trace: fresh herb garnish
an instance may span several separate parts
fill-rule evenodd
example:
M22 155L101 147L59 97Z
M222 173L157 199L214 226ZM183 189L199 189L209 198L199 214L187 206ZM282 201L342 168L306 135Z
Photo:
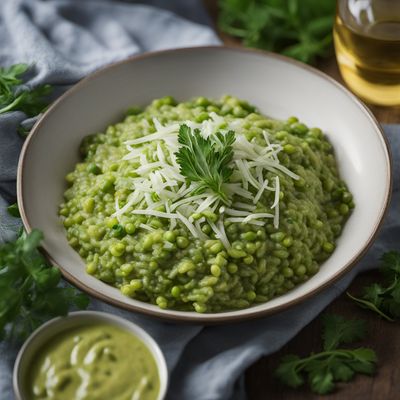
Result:
M25 64L16 64L7 68L3 67L0 67L0 114L11 111L16 111L16 110L24 112L27 116L32 117L40 113L48 105L47 97L50 93L52 89L50 85L42 85L32 89L28 89L22 86L23 81L21 77L27 72L29 66Z
M7 212L12 216L16 218L20 218L20 214L19 210L18 205L19 204L15 203L7 207Z
M330 52L332 40L332 30L335 12L336 0L255 0L251 1L245 0L219 0L220 11L219 26L221 30L233 36L240 38L246 46L279 52L304 62L311 63L315 61L316 57L326 57Z
M366 348L346 349L338 348L339 344L347 344L362 339L365 335L366 331L364 322L359 320L347 320L337 315L328 314L323 317L323 351L318 353L311 353L308 357L302 358L295 355L288 355L282 359L281 363L278 367L276 373L277 377L285 384L294 388L301 386L305 383L306 377L312 391L319 394L326 394L334 390L336 382L346 382L352 379L356 373L371 375L374 372L377 360L375 352L371 349Z
M45 321L53 317L67 314L70 307L74 306L80 309L87 308L89 301L88 297L71 287L58 287L61 277L60 270L50 265L39 251L38 247L44 235L37 229L28 234L24 233L15 241L0 245L0 334L1 338L23 339L31 332Z
M384 276L386 281L386 284L375 283L364 288L363 293L361 297L356 297L347 292L347 294L352 300L356 301L359 306L371 310L387 320L392 322L400 317L400 252L392 251L384 254L381 259L383 264L380 270Z
M190 182L199 182L199 186L193 193L202 193L208 188L218 195L224 203L228 202L227 196L222 187L223 183L228 182L233 170L229 166L233 156L233 148L232 146L235 141L235 135L233 131L230 131L225 134L218 132L212 137L204 138L198 129L193 130L186 125L181 125L178 136L178 142L182 145L176 154L180 169L181 174L187 178Z

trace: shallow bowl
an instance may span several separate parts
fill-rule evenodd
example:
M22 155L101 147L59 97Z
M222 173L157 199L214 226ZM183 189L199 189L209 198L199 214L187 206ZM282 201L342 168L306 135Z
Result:
M373 242L388 205L391 189L391 166L389 150L381 128L369 110L345 88L324 74L303 64L278 55L223 47L203 47L156 52L128 59L100 70L81 81L57 100L38 122L25 142L20 159L18 173L18 202L23 222L27 232L36 227L44 232L43 249L53 263L59 266L65 278L84 291L107 302L123 308L167 319L207 323L241 320L281 311L308 298L334 282L352 268ZM68 244L63 226L57 213L66 187L64 178L79 160L78 149L81 141L86 135L104 130L107 126L121 119L125 110L133 105L144 106L156 98L171 95L181 102L196 96L218 98L224 94L230 94L255 104L261 112L271 117L284 119L294 115L308 125L320 127L327 135L334 147L340 172L354 196L356 207L345 227L333 254L321 267L320 271L310 279L289 292L265 303L247 309L211 314L203 314L161 309L156 306L126 297L118 290L87 274L82 259Z

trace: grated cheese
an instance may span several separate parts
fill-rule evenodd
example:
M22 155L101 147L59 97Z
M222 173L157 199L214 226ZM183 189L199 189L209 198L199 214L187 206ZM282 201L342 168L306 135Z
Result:
M178 221L186 227L193 237L204 239L208 238L202 230L202 224L208 223L215 235L228 250L230 245L224 226L224 221L262 226L272 217L275 228L279 227L280 174L286 175L293 179L299 179L298 175L279 163L278 155L282 148L280 144L271 143L268 130L262 132L266 146L260 146L254 139L249 141L243 133L243 120L239 118L228 122L222 117L211 111L210 118L200 123L189 121L181 121L193 129L199 129L204 139L220 131L223 135L230 130L235 130L236 139L233 145L233 165L237 167L232 177L235 182L224 183L222 188L226 194L228 199L239 198L250 200L253 204L246 203L240 200L224 206L220 204L219 197L210 190L206 190L202 193L193 194L199 187L196 181L188 184L186 178L181 174L175 153L179 150L178 135L181 123L173 123L165 126L154 117L153 122L156 132L124 142L128 153L122 158L137 165L136 172L140 177L128 178L132 183L132 192L128 197L126 203L121 207L118 198L115 199L115 211L113 215L119 219L133 207L132 214L153 216L168 219L170 231L175 229ZM273 213L256 212L257 206L262 196L266 191L271 193ZM207 210L219 213L218 223L207 221L204 217L194 220L192 214L200 214ZM142 146L156 141L156 149L149 160ZM269 181L265 176L266 172L274 174L274 185L270 186ZM141 223L140 227L149 231L155 231L149 226ZM146 132L150 127L147 121L143 125ZM163 205L166 212L156 210Z

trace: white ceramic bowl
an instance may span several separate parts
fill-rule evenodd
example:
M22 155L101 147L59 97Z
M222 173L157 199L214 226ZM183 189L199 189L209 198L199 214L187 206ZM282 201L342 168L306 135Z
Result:
M60 267L66 279L83 290L105 301L124 308L169 319L204 322L219 322L244 319L272 313L304 300L338 279L358 261L372 242L382 221L389 201L391 189L391 167L390 156L383 132L370 111L345 88L324 74L303 64L278 55L223 47L209 47L163 51L132 58L101 70L81 81L54 103L36 125L26 141L21 154L18 173L18 202L25 228L29 231L33 228L41 229L45 236L43 247L51 260ZM230 94L246 100L255 105L265 114L275 118L286 118L294 114L308 125L323 128L334 147L341 174L354 196L356 207L347 223L334 253L322 266L319 272L309 280L289 292L266 303L246 309L215 314L202 314L161 309L156 306L125 297L116 289L87 274L82 259L68 244L63 227L57 214L65 189L64 176L73 169L79 158L78 148L82 138L91 133L100 131L122 117L124 110L133 105L145 105L153 99L168 95L184 100L200 95L217 98L224 94Z
M24 344L19 352L14 365L13 380L14 392L17 400L30 400L24 391L24 383L29 369L33 367L32 363L39 349L49 340L65 330L94 323L105 323L114 325L127 330L140 339L148 348L152 354L156 362L158 368L160 383L160 390L157 400L163 400L166 394L168 383L168 371L164 357L158 345L150 335L136 324L117 316L107 313L91 311L80 311L71 313L66 317L55 318L47 322L34 331Z

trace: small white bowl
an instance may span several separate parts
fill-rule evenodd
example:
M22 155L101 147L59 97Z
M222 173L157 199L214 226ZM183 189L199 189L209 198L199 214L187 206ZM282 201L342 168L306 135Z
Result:
M25 142L19 162L17 187L19 208L26 231L38 228L44 232L43 248L53 263L59 266L65 278L81 289L102 300L125 309L172 320L202 323L230 322L258 317L280 311L305 300L333 283L351 269L371 245L381 224L389 203L392 182L390 154L383 131L369 110L350 92L328 76L306 65L276 54L223 47L204 47L155 52L129 59L100 70L81 81L57 100L38 122ZM82 139L89 134L102 131L111 124L121 120L124 110L133 105L144 106L155 98L170 95L182 102L196 96L218 98L226 93L248 101L256 106L263 114L280 119L296 116L307 125L322 128L334 147L340 173L354 197L356 206L337 242L337 247L331 257L322 264L319 272L292 290L265 303L249 308L218 313L201 313L162 309L155 305L124 296L121 291L86 273L84 261L68 243L65 231L58 215L58 209L66 189L65 178L79 160L79 146Z
M163 400L166 394L168 383L168 372L165 360L161 350L156 342L147 332L137 325L129 321L117 316L102 312L88 311L71 312L68 316L55 318L43 324L35 331L30 336L25 342L18 354L14 365L13 378L13 382L14 392L16 400L30 400L25 393L23 384L27 374L32 365L32 361L42 345L59 333L71 328L82 326L95 322L101 322L120 327L128 331L137 337L147 346L154 358L159 371L160 387L159 394L157 400Z

